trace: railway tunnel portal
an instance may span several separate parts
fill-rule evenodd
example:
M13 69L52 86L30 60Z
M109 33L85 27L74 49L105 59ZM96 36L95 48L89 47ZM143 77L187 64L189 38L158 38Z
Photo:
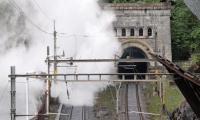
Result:
M162 3L157 3L141 4L137 3L127 4L121 4L119 3L102 5L104 10L113 10L116 16L116 20L113 23L113 28L115 35L118 39L122 46L123 50L122 55L119 57L123 58L151 59L153 57L148 52L155 53L161 55L170 60L172 59L171 46L171 31L170 24L171 8L171 4L160 2ZM119 73L126 72L124 73L138 72L143 73L153 71L157 68L155 63L151 62L149 63L119 63L118 70ZM134 76L127 75L125 79L132 79ZM131 68L134 64L136 69ZM122 67L120 66L125 65ZM118 76L121 77L123 76Z
M146 73L148 70L149 63L145 62L136 62L138 63L131 62L127 63L125 62L122 62L118 63L118 73ZM123 53L121 57L121 59L135 59L133 58L140 59L146 59L147 57L147 56L140 48L136 47L129 47L125 49L124 49ZM126 75L124 79L134 79L134 76L132 75ZM146 76L139 75L135 77L137 77L137 79L144 79L145 77ZM119 77L122 78L122 76Z

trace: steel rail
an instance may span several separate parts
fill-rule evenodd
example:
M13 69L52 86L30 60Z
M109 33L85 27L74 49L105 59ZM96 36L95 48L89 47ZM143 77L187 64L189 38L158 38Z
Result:
M136 95L137 107L139 112L142 112L142 109L140 99L139 92L139 88L138 84L134 85L136 86L136 90L135 93L136 91ZM144 116L140 113L139 114L140 120L144 120Z
M71 120L72 119L73 109L75 107L71 106L70 112L70 116L69 116L68 120Z
M58 113L60 113L56 116L55 120L60 120L60 116L62 115L60 115L62 112L63 104L60 104L58 109Z
M65 107L67 106L63 105L62 106L60 113L62 113L63 114L59 114L60 118L58 119L60 120L60 119L63 120L63 119L64 116L65 118L64 119L68 120L71 120L73 108L73 106ZM69 111L64 111L62 110L68 109L69 107ZM64 114L68 114L68 116L62 115ZM64 113L61 112L66 112Z
M86 120L86 116L85 113L86 115L85 110L86 109L85 106L82 106L82 120Z
M125 91L125 119L128 120L129 120L129 110L128 103L129 105L128 100L128 96L129 98L128 93L128 84L123 85L126 87L124 87Z

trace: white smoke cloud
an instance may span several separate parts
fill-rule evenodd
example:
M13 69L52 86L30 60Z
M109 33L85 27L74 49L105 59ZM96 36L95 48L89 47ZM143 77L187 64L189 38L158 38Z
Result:
M3 4L10 5L10 10L14 9L12 15L9 11L4 15L8 18L0 19L0 24L6 28L1 30L0 29L0 34L5 34L1 37L0 46L4 46L8 43L8 47L3 47L0 51L1 55L0 64L0 80L2 83L0 87L1 92L6 86L6 93L3 98L2 103L0 100L0 113L1 119L8 119L9 115L10 100L9 91L8 79L7 75L9 74L9 66L14 65L16 66L17 73L23 73L37 71L46 71L47 67L44 62L46 55L46 46L49 45L51 49L51 55L53 55L53 35L43 33L30 23L30 22L26 17L32 21L41 28L49 32L53 32L53 19L56 19L56 29L58 33L57 41L58 47L58 54L62 54L63 49L65 51L66 57L73 57L78 59L83 58L113 58L116 53L120 50L120 45L117 40L113 37L114 35L112 29L112 23L115 19L114 14L110 11L102 11L96 0L56 0L58 1L50 0L35 0L38 5L32 0L28 2L25 0L16 0L16 2L24 12L26 15L24 24L19 22L23 20L23 16L18 17L20 15L14 7L7 2L0 3ZM70 93L70 100L67 99L66 88L65 84L58 82L52 85L52 96L58 96L62 103L77 105L92 105L94 102L94 93L98 91L102 87L107 84L92 83L82 84L69 83L68 85ZM38 107L41 103L38 98L44 93L44 82L38 80L30 79L30 95L29 93L30 101L30 114L34 114L38 109ZM113 67L113 63L96 63L90 64L76 64L78 67L76 71L78 73L87 73L110 72ZM25 114L25 83L17 83L17 113L21 114ZM63 72L74 73L74 70L59 69L59 72ZM5 25L6 21L10 18L14 20L10 21L10 25ZM18 78L18 82L25 82L25 79ZM19 31L16 26L24 26ZM5 14L0 13L1 16ZM58 34L60 33L66 33L64 34Z

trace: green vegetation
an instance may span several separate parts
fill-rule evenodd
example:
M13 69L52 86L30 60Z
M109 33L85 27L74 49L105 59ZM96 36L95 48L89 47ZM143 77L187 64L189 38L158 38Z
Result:
M184 101L184 99L178 88L175 86L170 86L168 82L165 82L165 88L164 86L165 90L164 97L164 102L168 111L171 112L176 108L180 106L179 105ZM146 90L145 95L148 101L147 102L147 108L148 112L155 113L160 113L161 111L161 104L162 106L160 98L157 94L152 95L153 91L154 93L153 86L157 86L156 85L152 83L153 84L148 84ZM158 120L161 118L158 116L151 116L151 119L154 120ZM166 117L165 115L164 117ZM174 102L171 102L172 101Z
M200 65L200 54L193 54L192 57L192 63L195 64Z
M165 103L169 111L172 112L175 108L179 107L181 103L185 100L178 88L175 86L169 86L169 84L166 84L165 89L166 87L165 99Z
M152 3L160 2L160 0L105 0L105 2L112 3L136 3L137 2L138 3L139 2Z
M171 29L172 27L172 47L173 59L176 60L185 60L189 58L194 52L199 51L200 41L200 21L198 20L197 20L196 16L194 16L184 3L183 0L176 0L174 7L172 10Z
M96 101L95 105L98 107L106 107L113 112L115 111L115 103L116 105L115 101L116 103L115 98L115 90L114 86L107 86L105 89L99 92L98 92Z
M144 94L146 98L147 107L147 111L153 113L160 114L161 108L161 103L160 98L156 95L158 94L154 95L156 94L153 95L154 90L153 86L155 86L155 84L153 83L146 85L145 93ZM151 119L154 120L159 120L159 116L151 116Z

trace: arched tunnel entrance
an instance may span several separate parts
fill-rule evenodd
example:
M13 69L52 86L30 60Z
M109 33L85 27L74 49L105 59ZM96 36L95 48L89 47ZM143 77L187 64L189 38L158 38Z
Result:
M147 72L148 64L147 62L128 62L130 63L124 62L119 62L118 65L118 73L145 73ZM135 59L133 58L139 59L143 59L147 58L146 54L140 49L136 47L129 47L125 49L124 50L124 51L121 57L121 59ZM134 75L125 75L125 79L134 79ZM143 79L146 77L143 75L137 75L137 79ZM119 76L120 79L122 79L122 76Z

